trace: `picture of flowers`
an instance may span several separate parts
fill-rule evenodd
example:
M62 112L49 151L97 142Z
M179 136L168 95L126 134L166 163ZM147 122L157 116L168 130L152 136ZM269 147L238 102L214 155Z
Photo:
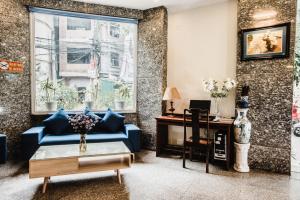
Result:
M288 56L289 35L290 23L273 26L253 29L243 30L242 33L242 60L261 59L279 58L283 58Z

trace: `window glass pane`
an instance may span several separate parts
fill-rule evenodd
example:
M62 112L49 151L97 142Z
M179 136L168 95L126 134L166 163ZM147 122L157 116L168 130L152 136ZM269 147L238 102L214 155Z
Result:
M90 19L86 19L78 18L68 17L67 20L67 29L70 30L91 30L91 21Z
M130 23L113 22L109 21L77 18L73 17L57 16L47 14L33 13L33 22L35 27L33 31L34 41L34 76L33 87L35 91L33 97L34 107L34 112L49 112L61 107L71 111L81 111L84 107L89 106L96 111L104 111L109 107L121 111L135 111L135 101L136 97L135 82L136 61L137 25Z
M67 63L70 64L90 64L91 53L89 48L67 48Z
M112 24L110 27L110 35L113 37L119 38L120 36L120 27L116 24Z
M114 66L119 66L119 54L114 52L112 52L111 55L111 65Z

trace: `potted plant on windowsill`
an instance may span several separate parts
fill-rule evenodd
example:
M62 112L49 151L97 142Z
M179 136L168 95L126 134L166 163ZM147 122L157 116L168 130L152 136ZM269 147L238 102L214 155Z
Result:
M45 95L43 99L45 103L48 112L49 111L55 111L57 108L57 103L55 99L56 95L56 89L53 82L49 80L49 78L46 79L46 80L41 83L41 88L43 92L44 90Z
M114 86L115 89L117 94L116 95L117 97L115 101L115 109L118 110L124 110L125 108L125 104L126 100L130 97L130 90L128 85L124 82L117 82Z
M86 106L90 108L91 110L94 106L94 102L97 101L98 97L99 88L99 84L97 82L95 85L91 79L91 83L90 85L86 91L85 96L85 100Z

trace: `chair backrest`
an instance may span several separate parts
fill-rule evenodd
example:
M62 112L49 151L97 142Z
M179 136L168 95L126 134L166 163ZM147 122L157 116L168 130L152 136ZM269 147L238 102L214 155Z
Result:
M199 109L193 108L191 109L185 109L184 112L184 140L186 140L186 128L188 125L187 119L190 115L191 113L191 118L192 136L192 140L194 144L199 144L200 136L200 125L199 121L201 117L202 124L203 123L205 123L204 129L206 129L206 135L208 139L209 121L209 110L207 109Z
M190 100L190 104L189 108L192 109L197 109L206 110L210 111L211 105L211 101L209 100Z

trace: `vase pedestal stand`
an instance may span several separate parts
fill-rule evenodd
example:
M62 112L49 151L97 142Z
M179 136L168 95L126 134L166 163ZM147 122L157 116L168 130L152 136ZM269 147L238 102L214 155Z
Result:
M249 172L248 159L248 151L250 147L250 143L246 144L242 144L234 142L235 152L235 156L236 154L235 160L234 169L239 172Z

